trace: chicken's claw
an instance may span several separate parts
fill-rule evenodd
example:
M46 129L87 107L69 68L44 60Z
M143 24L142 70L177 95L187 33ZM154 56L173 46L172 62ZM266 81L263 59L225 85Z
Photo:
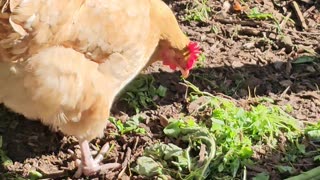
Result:
M109 169L113 169L121 167L121 164L117 163L111 163L99 165L101 164L98 164L102 161L104 156L107 152L109 148L109 144L107 143L102 147L98 155L97 155L94 160L91 154L88 141L84 140L79 143L80 144L81 156L81 160L76 160L76 165L77 163L78 169L73 177L78 178L82 175L89 176L94 174L100 171L104 171Z

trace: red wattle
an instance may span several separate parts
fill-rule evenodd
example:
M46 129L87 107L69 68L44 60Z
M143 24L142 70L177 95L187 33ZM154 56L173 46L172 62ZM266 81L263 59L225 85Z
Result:
M187 63L187 68L188 70L192 69L192 68L194 64L198 58L200 53L200 49L198 45L198 43L194 42L191 41L188 45L189 57Z

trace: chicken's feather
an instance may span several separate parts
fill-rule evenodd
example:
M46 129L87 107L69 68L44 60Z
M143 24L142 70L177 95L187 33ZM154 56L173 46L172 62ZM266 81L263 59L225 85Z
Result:
M189 40L180 29L174 15L168 6L160 0L0 0L0 103L3 103L12 110L25 116L30 119L37 119L56 130L60 130L67 135L73 135L78 138L81 152L81 161L76 176L92 174L107 167L118 167L122 165L114 162L111 166L99 165L99 154L94 160L90 152L88 141L96 137L102 136L113 101L122 88L126 85L150 62L161 59L171 67L179 67L183 75L189 74L189 70L192 66L187 59L196 59L188 48Z
M159 41L166 41L174 49L184 51L190 41L182 32L171 10L160 0L36 0L0 0L0 101L14 111L22 114L31 119L40 119L43 123L61 131L68 135L74 135L81 139L89 140L102 134L109 115L109 111L115 97L123 87L131 81L145 66L151 58L151 62L160 58L163 52L155 52L155 49L159 50Z
M6 31L2 33L3 37L0 41L0 84L8 83L6 87L0 86L0 101L13 110L31 119L39 119L45 124L49 125L55 129L59 129L67 135L74 135L81 139L91 139L102 134L114 98L121 89L138 74L148 61L157 45L160 34L150 21L150 0L125 0L121 1L115 0L72 0L74 1L64 0L59 1L53 0L42 1L38 0L22 1L12 10L10 18L12 22L26 31L27 35L23 35L15 29L6 27ZM17 89L12 92L12 88Z

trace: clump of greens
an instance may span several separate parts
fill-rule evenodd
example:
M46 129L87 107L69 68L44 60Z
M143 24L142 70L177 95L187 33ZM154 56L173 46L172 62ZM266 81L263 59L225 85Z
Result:
M212 163L212 174L223 173L231 173L232 177L236 177L239 169L244 167L247 163L251 163L250 159L254 153L252 146L267 145L272 148L276 148L279 141L279 137L285 137L288 141L293 143L302 133L301 129L297 120L292 117L279 107L274 105L270 106L259 104L257 106L253 106L248 110L237 106L234 102L220 97L216 97L208 93L200 91L197 87L186 81L186 85L194 91L190 93L189 100L190 98L191 103L204 96L208 98L200 104L198 109L193 113L199 114L203 111L209 112L209 118L207 115L202 121L210 126L206 126L215 137L217 145L217 156Z
M155 87L154 82L154 78L150 75L143 75L138 77L137 77L134 81L130 83L126 89L124 94L121 98L121 100L125 101L130 107L135 109L136 113L140 112L141 107L142 108L148 108L152 106L156 106L155 101L156 100L160 97L164 97L166 95L167 89L167 88L161 85L157 87Z
M160 143L153 145L145 149L144 156L138 158L137 165L132 169L137 173L148 177L157 176L162 179L167 179L170 177L176 179L202 179L208 175L208 167L215 155L215 141L213 135L209 132L207 128L200 126L190 117L183 118L185 119L174 120L164 129L164 133L169 137L174 138L178 138L187 147L183 148L171 143L168 144Z
M263 13L258 10L258 8L254 7L256 8L251 9L251 10L247 16L249 17L247 18L259 20L270 19L274 19L274 18L273 14L269 13Z
M252 105L248 108L238 107L236 103L227 99L220 97L216 97L209 93L200 91L199 89L187 81L185 81L185 85L192 89L188 97L192 110L189 110L191 116L186 116L176 120L172 119L168 125L164 128L164 134L172 140L176 144L168 143L169 144L161 143L148 147L145 151L143 156L138 159L137 164L133 169L136 173L149 177L156 176L161 179L213 179L226 178L228 179L239 178L240 175L246 178L246 167L254 165L253 156L255 152L255 148L268 146L271 150L276 148L285 141L288 146L294 146L295 151L287 151L288 155L282 160L290 162L295 161L298 154L304 154L304 146L299 143L299 139L304 135L302 128L298 121L281 108L275 105L265 104L265 99L260 100L258 105ZM281 173L291 174L295 173L295 169L289 166L282 166L280 165L275 168ZM317 137L319 128L315 126L311 126L308 131L309 135L313 137ZM260 173L253 179L269 179L268 173ZM198 162L202 159L203 163ZM146 168L147 164L151 164Z
M202 53L201 53L197 61L196 66L198 68L204 67L204 63L205 63L207 59L205 55Z
M120 135L126 134L129 133L145 134L146 132L147 131L143 128L139 126L140 122L144 119L141 116L137 115L130 118L130 119L123 123L121 120L117 120L116 118L112 117L109 118L109 121L115 125Z
M254 7L256 8L251 9L249 13L248 12L247 16L249 19L258 20L264 20L269 19L273 21L277 28L277 31L282 34L282 30L281 29L278 21L273 14L269 13L264 13L260 12L258 8Z
M209 15L211 11L210 7L207 4L208 0L201 0L199 1L197 0L192 3L191 7L189 6L188 5L186 12L187 10L187 15L185 16L185 20L190 21L206 22L208 21L210 16Z

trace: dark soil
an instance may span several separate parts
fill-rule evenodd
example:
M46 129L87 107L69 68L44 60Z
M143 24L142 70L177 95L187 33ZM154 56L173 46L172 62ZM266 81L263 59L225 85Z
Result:
M320 120L320 95L319 91L320 79L320 63L316 61L308 63L294 64L293 61L302 56L320 54L320 1L314 0L306 0L296 1L303 14L307 28L303 28L293 8L291 1L265 0L252 0L243 7L244 12L235 11L233 7L225 9L222 1L209 1L209 5L212 10L209 19L205 22L188 21L184 20L187 4L193 2L188 0L170 1L166 1L175 12L184 31L194 40L199 42L207 59L191 72L192 73L188 80L203 90L219 96L227 96L243 105L250 103L248 97L263 96L274 99L277 104L283 106L290 104L293 108L292 116L304 122L316 122ZM16 114L9 112L2 107L0 114L0 134L3 138L3 148L14 162L13 166L0 168L0 173L17 174L27 177L30 170L36 170L42 173L47 179L70 179L75 171L75 165L74 161L79 154L79 148L76 140L72 137L65 137L61 134L52 132L46 127L35 121L30 121ZM179 73L173 73L158 63L155 63L143 73L150 74L156 79L156 83L168 88L167 96L157 101L157 108L143 110L142 114L146 117L146 123L141 125L149 131L145 136L130 134L116 138L108 133L116 130L112 126L107 129L105 138L92 141L93 146L99 146L108 141L115 145L112 152L108 155L107 162L134 162L137 157L141 155L145 147L157 141L167 141L162 132L163 126L159 123L162 116L177 117L180 112L186 112L187 104L184 97L186 89L180 82ZM263 155L258 159L259 165L248 169L249 175L264 171L268 171L271 175L271 179L281 179L273 167L281 162L281 158L276 154ZM273 20L249 20L244 13L255 7L261 11L273 14L279 22L283 35L279 35ZM124 105L120 101L114 105L113 116L125 120L130 116L134 115L133 110ZM316 166L311 158L303 158L294 165L300 172ZM89 178L110 179L117 179L120 170L98 175ZM139 177L128 177L129 172L125 171L121 179L142 179ZM284 21L287 15L294 21Z

